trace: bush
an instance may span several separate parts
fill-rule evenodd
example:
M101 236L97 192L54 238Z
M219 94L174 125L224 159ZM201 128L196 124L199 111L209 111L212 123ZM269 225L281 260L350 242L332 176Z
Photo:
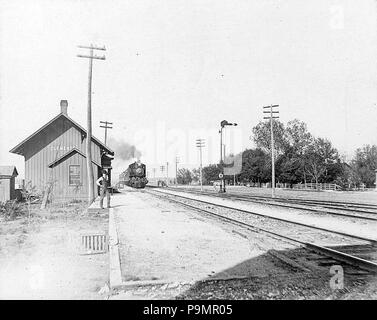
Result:
M0 216L6 219L10 219L11 220L16 218L17 217L22 216L26 214L26 211L23 205L15 200L10 200L12 201L2 202L0 204Z

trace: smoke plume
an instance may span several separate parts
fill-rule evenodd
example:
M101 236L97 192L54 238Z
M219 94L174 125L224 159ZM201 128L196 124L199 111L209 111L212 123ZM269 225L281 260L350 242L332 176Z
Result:
M132 159L140 159L141 155L141 153L135 146L128 143L124 141L121 141L111 138L108 143L110 147L114 150L116 159L117 158L126 161Z
M115 152L114 159L112 162L112 168L113 166L112 175L114 182L118 181L119 174L126 170L131 163L137 160L139 160L142 154L135 146L128 143L122 140L118 140L111 137L108 141L108 146Z

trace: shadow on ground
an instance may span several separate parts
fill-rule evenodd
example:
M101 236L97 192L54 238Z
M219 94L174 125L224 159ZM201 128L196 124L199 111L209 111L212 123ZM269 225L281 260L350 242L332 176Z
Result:
M375 275L338 262L302 248L278 251L271 250L257 257L250 259L198 282L176 295L174 299L375 299L377 295ZM331 273L330 268L340 264L343 270L343 275Z

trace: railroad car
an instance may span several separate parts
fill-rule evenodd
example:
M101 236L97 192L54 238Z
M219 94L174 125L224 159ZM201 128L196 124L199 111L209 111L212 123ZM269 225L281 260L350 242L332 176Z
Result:
M119 182L128 186L135 188L145 188L145 187L148 182L148 181L146 177L146 165L141 163L140 161L136 161L128 166L128 169L127 169L121 174L119 178Z

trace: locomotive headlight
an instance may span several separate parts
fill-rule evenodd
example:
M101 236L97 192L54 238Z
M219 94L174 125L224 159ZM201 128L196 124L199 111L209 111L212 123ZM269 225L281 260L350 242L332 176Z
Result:
M136 171L139 175L142 171L142 169L141 168L137 168Z

